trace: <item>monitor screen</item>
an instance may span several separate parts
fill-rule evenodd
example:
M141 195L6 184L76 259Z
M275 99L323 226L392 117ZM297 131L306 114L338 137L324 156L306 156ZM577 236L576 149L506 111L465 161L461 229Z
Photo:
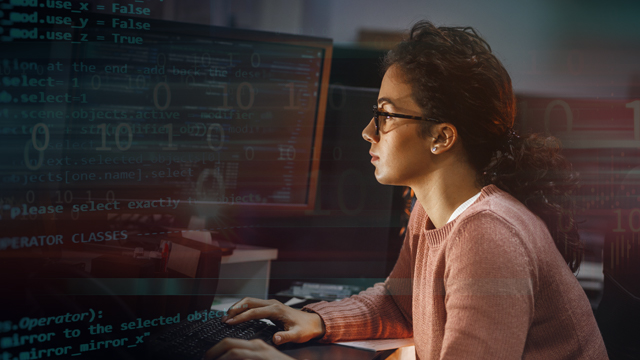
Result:
M81 20L73 18L73 25L62 29L58 25L41 26L16 21L3 38L2 81L2 118L4 133L2 167L3 197L11 199L5 204L3 220L30 220L47 215L78 221L102 218L108 213L179 213L195 206L202 217L223 207L273 211L309 210L314 206L331 52L331 40L170 22L148 19L84 14ZM34 12L46 24L60 17Z

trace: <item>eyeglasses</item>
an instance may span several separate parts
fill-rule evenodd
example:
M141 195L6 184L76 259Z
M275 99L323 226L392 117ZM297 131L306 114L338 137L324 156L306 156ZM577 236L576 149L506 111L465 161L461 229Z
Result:
M378 106L373 104L373 116L376 129L376 135L378 135L381 127L381 121L384 127L385 120L393 117L398 118L428 121L439 123L443 123L445 121L435 119L409 115L393 113L378 111ZM379 119L382 117L382 120Z

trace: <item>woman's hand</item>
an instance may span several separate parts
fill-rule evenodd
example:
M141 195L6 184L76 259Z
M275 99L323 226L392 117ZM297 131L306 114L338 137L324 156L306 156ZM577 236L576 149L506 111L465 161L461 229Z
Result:
M221 360L296 360L282 353L273 347L268 345L263 340L247 340L231 338L226 338L207 351L203 359L208 360L218 359Z
M235 325L250 320L266 318L283 327L285 331L281 331L274 334L273 340L274 344L278 345L289 342L300 343L306 342L315 338L322 337L325 333L325 326L320 316L314 313L309 313L289 307L276 300L266 300L251 298L245 298L232 306L221 320L230 325Z

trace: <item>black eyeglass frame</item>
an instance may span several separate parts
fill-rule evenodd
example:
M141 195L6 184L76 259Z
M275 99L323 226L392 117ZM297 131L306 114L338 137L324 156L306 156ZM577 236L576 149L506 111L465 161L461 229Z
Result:
M425 121L429 121L439 123L444 123L444 121L432 118L428 118L416 116L401 114L393 113L378 111L378 105L373 105L373 114L374 122L376 129L376 135L379 135L379 116L381 115L389 117L394 117L399 118L419 120Z

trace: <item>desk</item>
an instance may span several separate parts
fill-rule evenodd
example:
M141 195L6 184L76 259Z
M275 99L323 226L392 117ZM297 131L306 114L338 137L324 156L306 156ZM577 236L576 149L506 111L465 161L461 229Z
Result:
M264 299L268 299L268 287L270 275L270 270L271 260L277 259L278 249L244 245L238 245L231 255L222 256L218 286L216 296L249 297Z
M397 351L391 350L375 352L367 351L338 345L326 344L322 344L311 342L303 344L288 344L281 349L282 352L298 360L308 359L311 360L382 360L386 359Z

